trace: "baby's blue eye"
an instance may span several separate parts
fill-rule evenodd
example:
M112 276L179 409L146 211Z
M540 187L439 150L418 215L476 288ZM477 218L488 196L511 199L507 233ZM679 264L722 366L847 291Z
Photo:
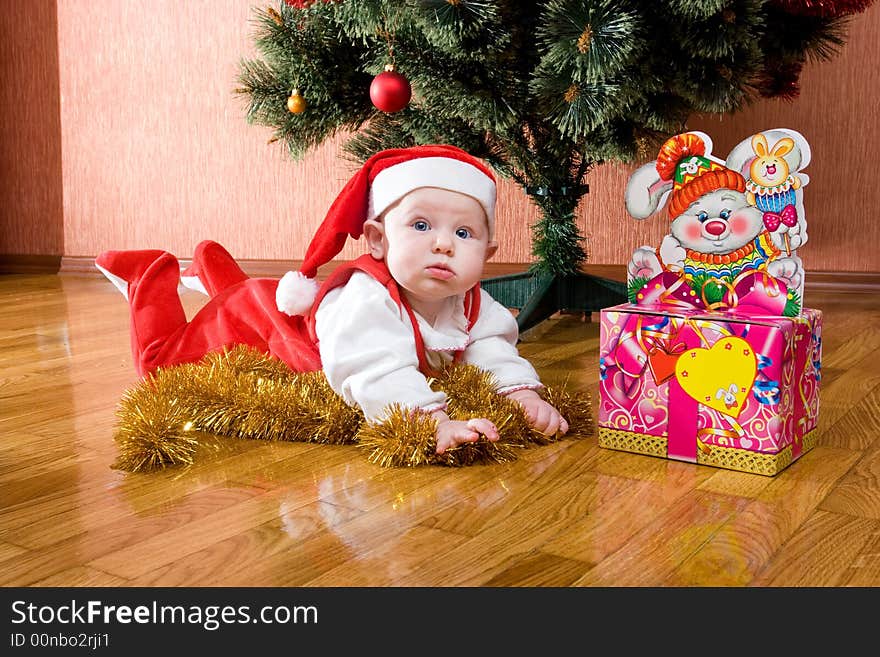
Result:
M730 218L731 212L729 209L724 209L718 214L721 218L726 220Z
M697 214L698 219L701 223L707 221L708 217L708 216L707 212L703 211L702 211Z
M458 238L464 239L468 239L471 235L470 231L465 228L458 228L455 233Z
M427 222L422 220L418 220L411 225L417 231L423 232L428 230L429 226Z

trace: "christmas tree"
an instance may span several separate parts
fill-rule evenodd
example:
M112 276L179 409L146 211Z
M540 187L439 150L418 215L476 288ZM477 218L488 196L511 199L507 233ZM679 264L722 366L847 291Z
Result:
M524 2L516 0L285 0L276 7L255 9L257 59L241 62L239 92L248 98L247 121L274 129L272 141L282 141L295 159L343 129L354 133L343 149L359 162L383 148L449 142L487 160L498 173L517 182L542 213L532 233L534 262L525 285L487 289L509 306L522 308L518 320L524 329L560 309L591 311L625 299L625 286L581 274L587 256L575 218L591 169L604 161L628 162L654 154L661 141L683 130L692 112L734 113L756 98L796 97L800 72L806 61L830 59L843 44L847 21L874 0L553 0Z

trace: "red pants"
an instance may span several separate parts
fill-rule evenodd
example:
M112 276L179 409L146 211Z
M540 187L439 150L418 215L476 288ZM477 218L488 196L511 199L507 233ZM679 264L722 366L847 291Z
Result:
M197 247L189 273L197 275L209 294L209 301L188 322L179 296L180 266L176 257L165 251L110 251L98 257L96 264L128 282L132 354L137 372L143 377L158 368L199 360L207 354L239 345L248 345L282 360L295 371L313 371L321 368L319 353L302 316L289 316L277 310L275 296L278 280L268 278L248 278L225 249L215 242L205 241Z

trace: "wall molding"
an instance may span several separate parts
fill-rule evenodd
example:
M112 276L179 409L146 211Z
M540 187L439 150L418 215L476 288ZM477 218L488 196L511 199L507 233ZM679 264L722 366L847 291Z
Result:
M94 267L94 258L85 256L9 255L0 253L0 274L42 274L101 275ZM880 293L880 272L814 271L808 271L806 275L806 290L840 293ZM288 270L297 269L302 261L295 260L237 260L245 272L252 276L280 277ZM584 272L619 281L626 280L626 265L588 265L584 267ZM522 272L528 267L522 263L490 263L486 266L486 277L491 277ZM320 269L319 278L324 279L341 261L333 261ZM188 266L189 260L181 260L181 266Z
M302 262L301 260L258 260L236 259L239 266L250 276L280 277L288 271L298 269ZM65 256L61 258L60 274L100 274L94 265L94 258L81 256ZM626 265L587 265L582 269L587 273L615 280L622 281L626 279ZM498 263L489 261L485 268L486 278L524 272L529 265L522 263ZM318 279L325 279L342 261L332 261L319 269ZM191 260L181 258L180 262L182 267L188 266ZM878 288L880 290L880 271L876 275Z
M62 265L62 256L56 255L30 255L8 254L0 254L0 274L54 274L59 272Z

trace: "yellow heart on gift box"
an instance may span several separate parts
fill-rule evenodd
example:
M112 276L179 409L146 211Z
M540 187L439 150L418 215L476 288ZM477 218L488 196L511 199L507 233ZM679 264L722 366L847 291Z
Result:
M675 375L679 384L685 392L699 403L736 418L744 407L755 378L757 370L757 360L751 345L744 339L737 337L726 337L719 340L710 348L695 348L685 351L676 362Z

